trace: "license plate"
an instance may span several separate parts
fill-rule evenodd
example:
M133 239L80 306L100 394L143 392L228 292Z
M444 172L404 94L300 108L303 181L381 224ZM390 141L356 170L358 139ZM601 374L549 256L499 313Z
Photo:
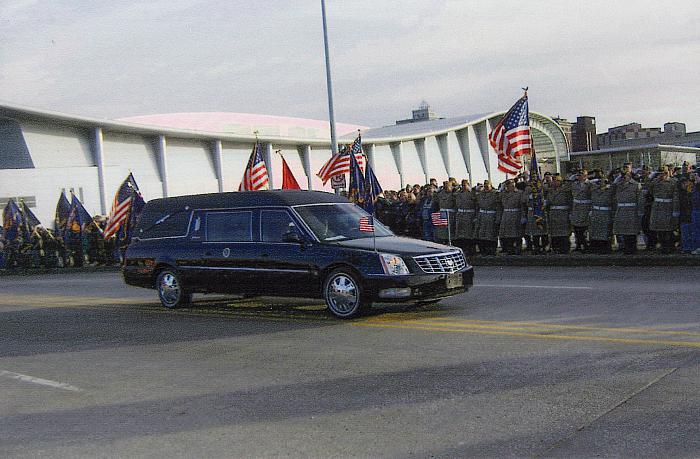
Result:
M453 273L455 274L450 274L447 276L446 283L446 287L447 289L451 289L461 287L463 286L463 278L461 273Z

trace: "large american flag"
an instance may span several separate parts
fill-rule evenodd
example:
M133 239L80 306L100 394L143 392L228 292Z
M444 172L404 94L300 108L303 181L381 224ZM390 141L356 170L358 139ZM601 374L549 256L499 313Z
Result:
M523 166L519 156L526 154L530 154L532 147L532 140L530 131L528 101L527 95L525 95L514 104L489 134L489 141L491 145L496 151L498 155L498 169L508 174L517 174Z
M269 180L267 169L262 156L262 148L260 144L256 142L244 172L242 181L239 187L239 191L257 191L261 189L267 189Z
M358 136L351 146L346 146L339 152L331 157L324 165L317 174L324 184L334 176L350 172L350 152L354 154L360 168L364 171L364 157L362 153L361 137L358 134Z
M116 233L128 217L134 197L137 193L140 197L140 192L132 174L130 173L118 190L115 196L112 207L103 234L104 239L109 239Z

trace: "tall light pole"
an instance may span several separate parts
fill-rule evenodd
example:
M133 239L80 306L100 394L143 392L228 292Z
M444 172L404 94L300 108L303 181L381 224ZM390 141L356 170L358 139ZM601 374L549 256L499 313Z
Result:
M329 117L331 136L331 150L333 156L337 153L337 142L334 115L332 87L328 41L325 5L325 0L321 0L323 24L324 45L325 51L326 74L329 111Z

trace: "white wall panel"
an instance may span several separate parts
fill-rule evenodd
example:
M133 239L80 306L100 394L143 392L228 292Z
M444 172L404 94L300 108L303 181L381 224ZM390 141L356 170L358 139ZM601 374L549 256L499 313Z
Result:
M86 209L92 215L100 214L99 192L96 167L67 167L61 168L26 169L0 170L0 196L36 196L37 207L32 209L45 227L53 228L53 223L56 205L62 188L66 189L66 196L70 199L69 189L74 188L76 196L80 197L79 190L83 190L83 203Z
M447 134L447 144L450 154L450 168L452 176L460 182L463 179L468 179L468 172L460 148L456 133L452 131Z
M426 137L425 141L426 155L426 162L428 166L429 178L436 178L440 186L444 180L447 180L448 176L440 151L437 140L434 136Z
M107 212L110 211L113 198L118 188L130 172L133 173L135 179L145 200L149 200L162 197L162 187L155 155L151 139L133 135L103 132L103 147L105 170L105 189L107 201Z
M253 143L232 143L222 142L222 165L224 181L224 192L237 191L242 179L245 168L253 147Z
M170 196L205 193L218 193L218 187L210 144L202 142L167 138L167 144L168 188Z
M402 142L402 154L404 178L404 185L412 184L410 185L418 184L423 185L425 182L425 178L414 142L412 141Z
M52 168L79 167L95 166L91 151L92 137L92 130L80 130L73 128L21 122L23 135L34 164L36 168L50 167Z
M470 125L468 128L467 136L469 148L470 162L472 169L472 186L483 182L488 179L488 174L481 150L482 146L478 137L477 131Z
M379 182L383 189L392 190L396 190L401 187L400 178L391 149L389 145L382 145L376 144L374 150L375 174ZM417 156L415 161L418 161Z

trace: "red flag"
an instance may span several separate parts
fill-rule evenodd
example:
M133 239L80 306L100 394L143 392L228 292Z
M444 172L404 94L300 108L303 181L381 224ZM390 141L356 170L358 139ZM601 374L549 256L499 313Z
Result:
M299 190L301 189L299 185L287 163L283 156L282 158L282 189L290 189Z

